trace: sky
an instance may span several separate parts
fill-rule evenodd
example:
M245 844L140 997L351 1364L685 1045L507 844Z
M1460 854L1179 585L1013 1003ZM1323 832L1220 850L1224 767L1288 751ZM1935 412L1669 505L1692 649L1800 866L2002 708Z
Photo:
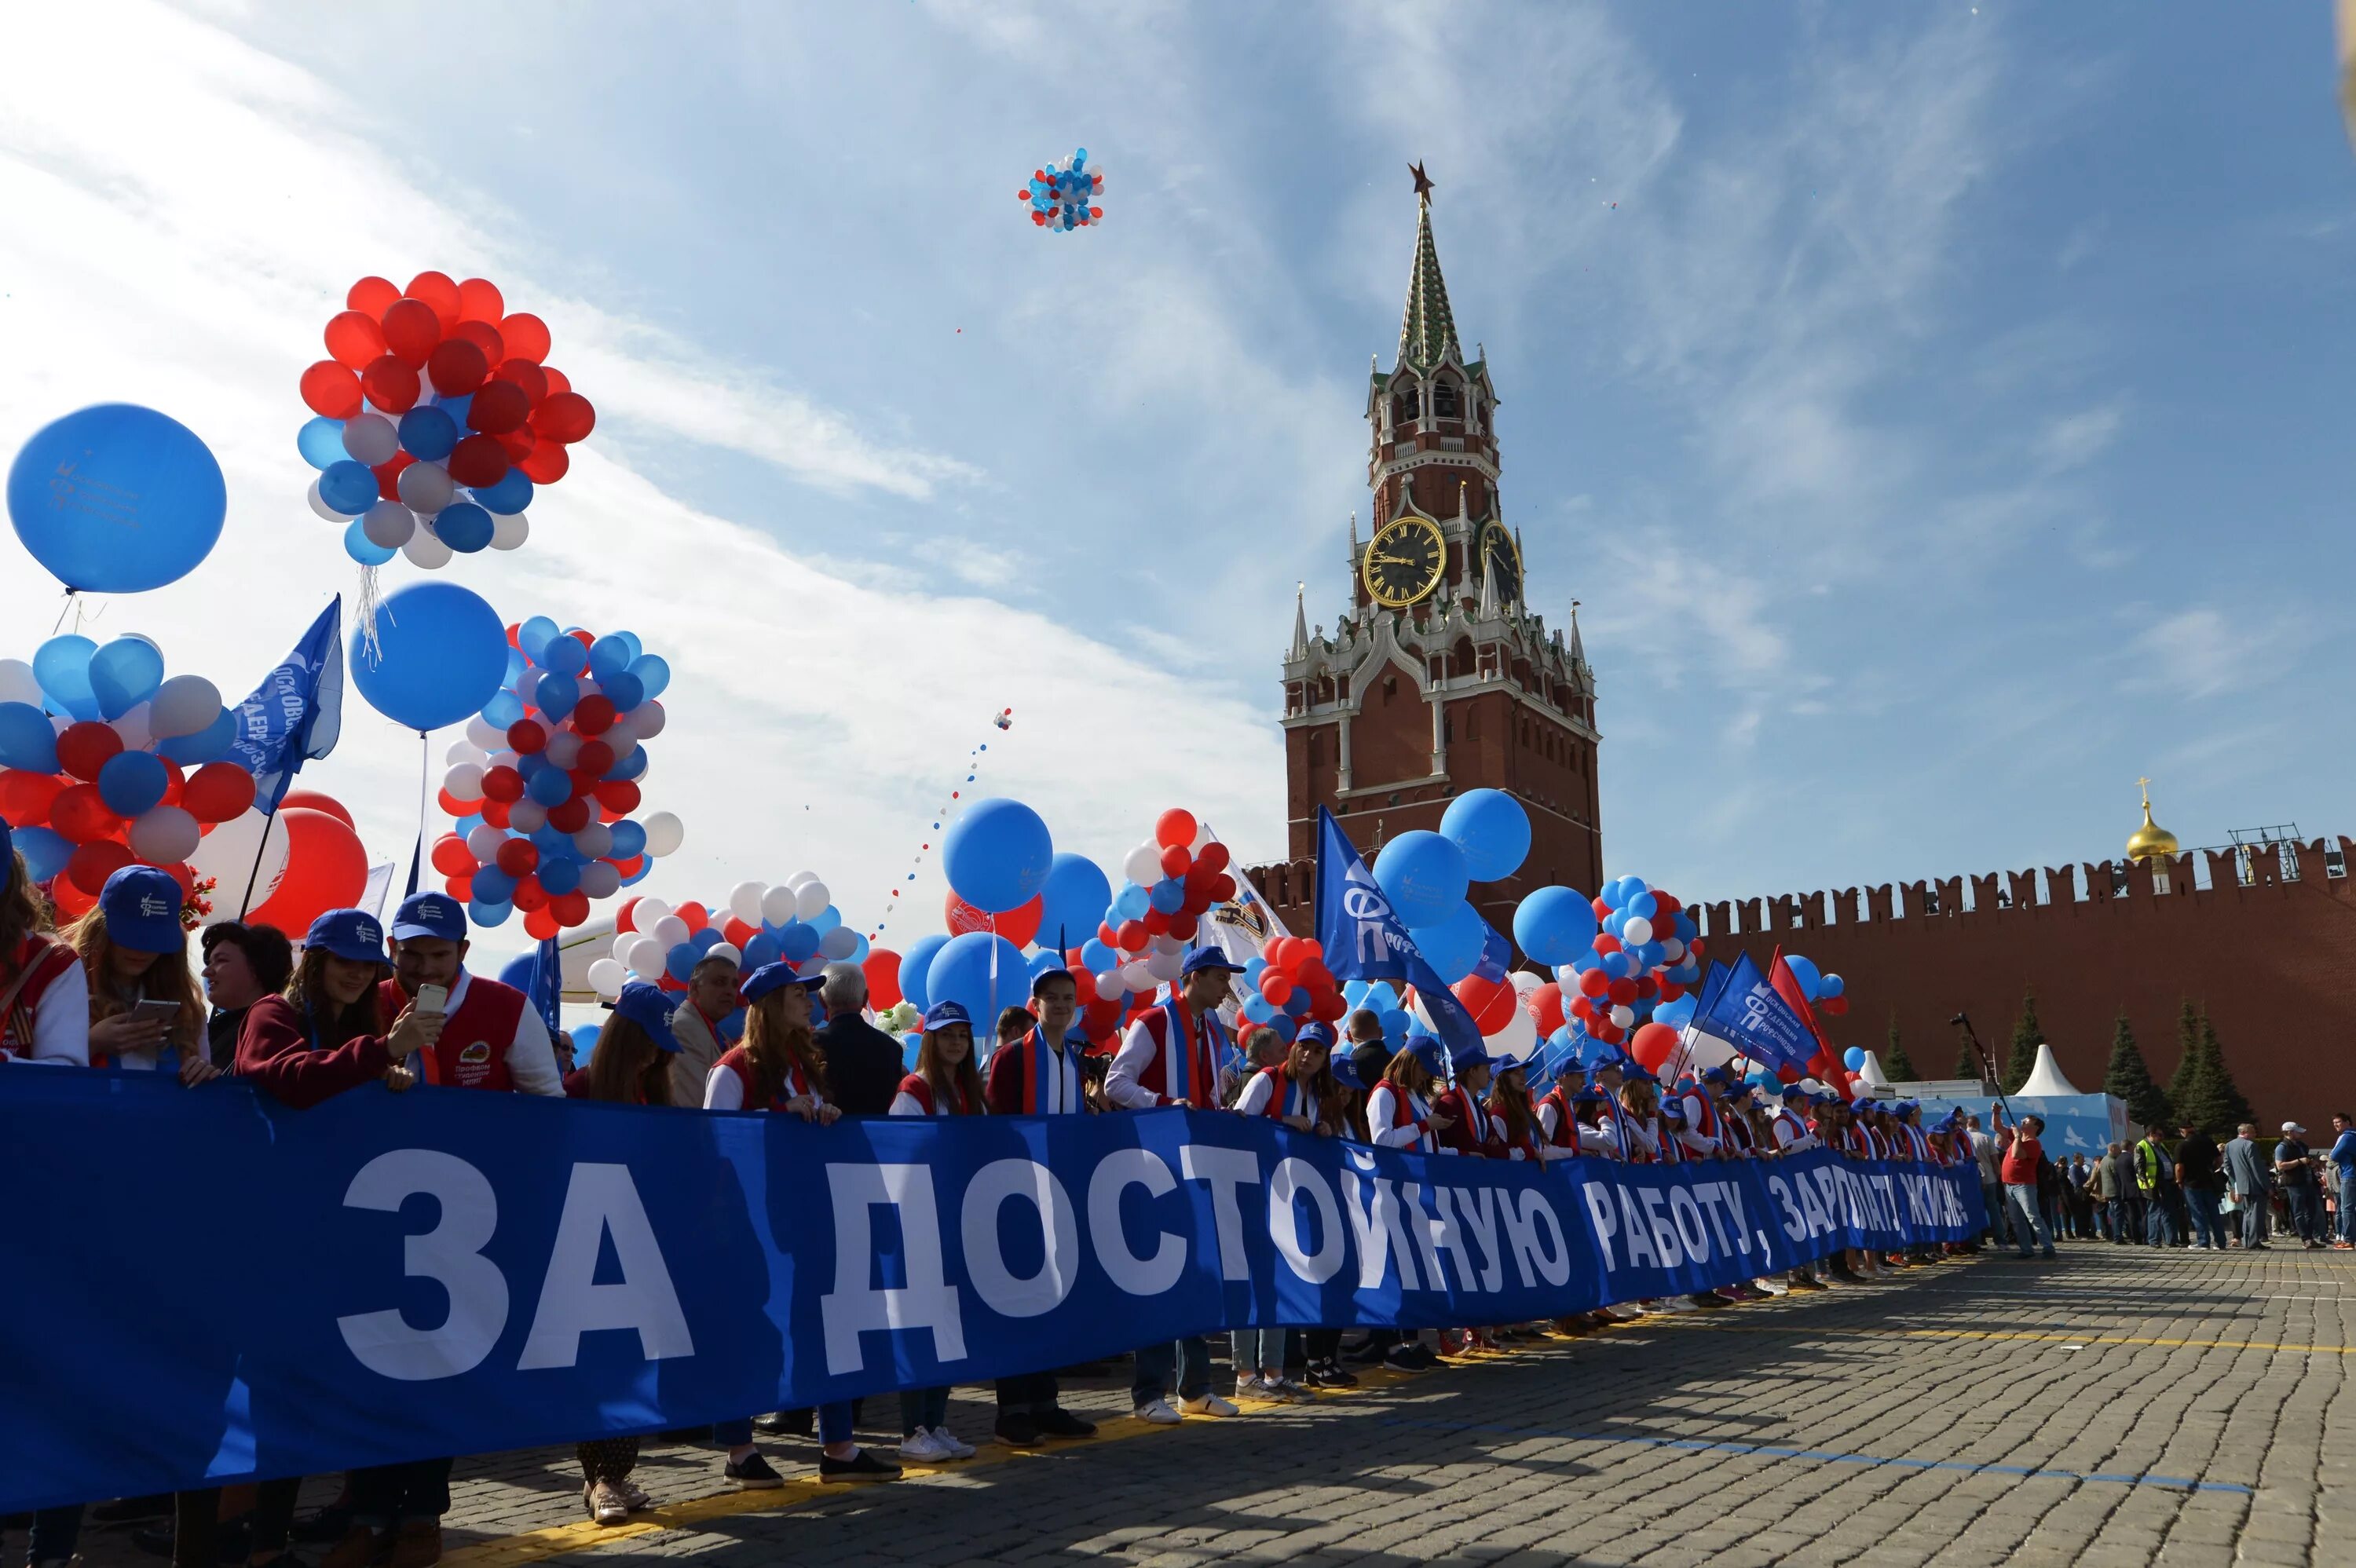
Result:
M0 454L73 407L140 400L188 423L221 459L231 503L220 546L177 585L80 606L90 635L143 631L184 671L242 693L358 571L305 503L296 379L354 278L482 274L551 324L558 363L601 413L570 475L534 504L529 545L446 570L504 614L636 632L677 670L645 791L688 835L642 889L676 901L814 869L853 924L897 943L938 927L937 809L951 790L1031 801L1065 847L1114 865L1167 805L1194 809L1250 864L1283 849L1279 670L1298 581L1323 625L1347 604L1346 520L1366 513L1364 366L1394 354L1416 220L1408 164L1424 162L1456 325L1499 386L1505 517L1524 531L1529 607L1560 624L1575 597L1597 678L1605 862L1694 898L1740 897L2107 858L2136 823L2136 777L2188 848L2263 823L2336 834L2356 743L2337 709L2349 660L2346 440L2356 304L2356 165L2336 109L2326 7L2248 16L2196 5L1600 5L1350 0L1283 5L884 1L674 9L591 4L369 8L223 4L10 7L0 35ZM353 700L339 750L304 776L348 804L378 859L404 858L416 827L417 740ZM1108 175L1102 229L1044 235L1012 198L1033 168L1082 145ZM0 656L28 657L59 616L58 586L0 534Z

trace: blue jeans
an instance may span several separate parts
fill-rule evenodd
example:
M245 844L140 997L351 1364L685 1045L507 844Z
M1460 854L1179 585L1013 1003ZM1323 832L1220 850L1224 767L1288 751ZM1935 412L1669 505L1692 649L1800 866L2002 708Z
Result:
M2356 1168L2344 1166L2340 1168L2341 1180L2337 1215L2340 1240L2356 1244Z
M2172 1246L2179 1239L2174 1218L2163 1195L2156 1192L2147 1197L2145 1228L2147 1243L2155 1246Z
M37 1510L31 1513L27 1563L40 1568L64 1563L75 1555L86 1505L78 1503ZM5 1534L7 1525L25 1516L0 1520L0 1534Z
M821 1444L830 1445L851 1441L853 1430L852 1403L847 1401L816 1406L817 1423ZM753 1440L752 1417L712 1424L712 1441L717 1445L732 1448L749 1445Z
M2008 1184L2004 1188L2007 1210L2016 1247L2020 1256L2029 1256L2032 1235L2042 1253L2051 1256L2054 1250L2051 1235L2046 1225L2039 1200L2038 1189L2033 1183Z
M2286 1187L2284 1190L2294 1227L2303 1242L2328 1242L2329 1238L2325 1221L2321 1194L2311 1176L2306 1182Z
M1174 1371L1180 1398L1196 1398L1210 1392L1210 1359L1205 1339L1200 1334L1173 1342L1163 1342L1141 1348L1134 1353L1133 1405L1141 1406L1165 1397Z
M2225 1234L2218 1205L2218 1192L2214 1188L2185 1187L2183 1193L2197 1244L2220 1250L2225 1247Z
M900 1395L903 1435L909 1436L920 1428L930 1429L945 1425L950 1392L948 1386L924 1390L902 1390Z
M1276 1370L1280 1373L1286 1363L1287 1336L1290 1331L1282 1328L1238 1329L1233 1332L1231 1360L1238 1381L1257 1375L1263 1370Z

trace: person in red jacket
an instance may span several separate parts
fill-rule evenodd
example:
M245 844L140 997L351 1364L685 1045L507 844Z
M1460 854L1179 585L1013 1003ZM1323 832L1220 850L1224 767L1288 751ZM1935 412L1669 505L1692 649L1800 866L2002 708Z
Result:
M937 1002L924 1014L922 1038L913 1071L904 1075L887 1114L894 1116L956 1116L981 1115L985 1109L983 1083L974 1061L972 1020L965 1007L954 1001ZM974 1456L975 1449L956 1437L947 1425L950 1389L946 1386L900 1390L903 1437L898 1452L902 1461L931 1465Z
M442 892L421 892L403 900L391 928L393 976L384 986L383 1008L390 1015L406 1006L428 985L444 988L445 1025L434 1051L422 1053L412 1068L429 1084L561 1096L562 1077L548 1025L520 990L469 973L463 966L468 949L466 915L457 901Z
M1504 1157L1503 1139L1482 1100L1492 1081L1494 1061L1478 1040L1451 1058L1454 1083L1432 1101L1431 1109L1441 1149L1462 1156ZM1448 1118L1448 1125L1440 1128L1440 1118Z
M404 1009L388 1031L380 1016L379 983L390 970L378 922L362 910L348 909L327 912L313 922L304 942L302 958L284 995L260 998L246 1011L236 1051L233 1070L291 1108L304 1109L374 1080L397 1092L410 1088L415 1079L398 1063L412 1051L431 1049L442 1028L442 1019Z

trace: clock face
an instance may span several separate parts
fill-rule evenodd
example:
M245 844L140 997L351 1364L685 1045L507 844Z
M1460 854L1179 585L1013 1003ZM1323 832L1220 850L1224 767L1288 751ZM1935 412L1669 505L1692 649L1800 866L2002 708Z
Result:
M1395 520L1377 532L1366 549L1362 571L1370 597L1387 608L1401 608L1420 600L1437 586L1445 565L1445 542L1437 523L1410 515Z
M1522 584L1521 564L1510 533L1500 525L1493 524L1483 533L1481 560L1483 572L1495 574L1497 599L1502 607L1519 603Z

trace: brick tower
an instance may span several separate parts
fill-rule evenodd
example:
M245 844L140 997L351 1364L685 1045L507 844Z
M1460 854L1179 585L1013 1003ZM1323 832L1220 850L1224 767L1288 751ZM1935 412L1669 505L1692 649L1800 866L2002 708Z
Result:
M1593 892L1601 880L1592 673L1583 656L1573 603L1568 638L1527 609L1518 533L1503 520L1494 414L1498 401L1484 358L1465 359L1457 336L1432 234L1430 182L1415 169L1419 217L1396 364L1373 368L1367 396L1372 530L1363 542L1354 516L1348 543L1349 602L1332 635L1310 626L1301 603L1282 667L1288 773L1288 849L1295 862L1313 856L1316 807L1330 807L1358 848L1371 856L1384 839L1412 828L1436 828L1447 800L1473 788L1498 787L1523 802L1533 824L1532 849L1518 878L1474 891L1493 922L1530 887L1561 881ZM1304 910L1308 879L1269 867L1261 890L1290 921Z

